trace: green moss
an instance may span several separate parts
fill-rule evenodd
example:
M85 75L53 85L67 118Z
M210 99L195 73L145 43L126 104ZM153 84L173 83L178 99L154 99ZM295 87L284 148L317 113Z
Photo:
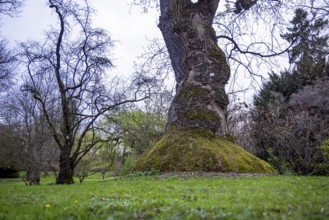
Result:
M204 109L190 109L192 110L187 110L185 115L188 120L208 121L217 122L219 121L219 119L215 112L211 111L208 111Z
M199 86L196 86L190 85L182 88L179 92L178 98L180 98L185 99L191 97L198 98L206 98L209 93L210 92L206 89Z
M209 52L209 56L214 57L224 57L225 59L225 54L223 50L217 46L212 48L211 48Z
M158 169L165 172L182 171L194 171L217 172L257 173L273 173L274 171L270 165L247 152L227 138L219 138L206 129L202 130L196 129L192 130L176 129L172 129L156 143L148 148L137 162L136 169L139 170L143 170Z

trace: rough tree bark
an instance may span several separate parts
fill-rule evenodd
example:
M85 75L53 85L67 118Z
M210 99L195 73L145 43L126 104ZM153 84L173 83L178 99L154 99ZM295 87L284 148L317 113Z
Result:
M215 32L212 25L215 14L220 0L200 0L194 4L189 0L160 0L160 7L161 13L159 27L163 35L170 57L177 82L176 93L168 114L167 132L161 139L146 150L137 162L136 170L143 170L158 169L165 172L186 171L221 172L262 173L269 173L273 172L272 168L265 162L255 157L236 145L228 135L227 120L227 113L228 97L225 91L225 86L230 76L230 70L223 51L218 46Z
M225 91L225 86L230 76L230 70L223 52L218 46L215 31L212 26L213 20L218 6L219 0L200 0L196 3L193 3L189 0L164 0L159 2L161 13L159 27L162 33L169 52L175 74L177 85L177 93L173 101L169 111L168 128L173 126L177 128L205 128L210 130L215 134L219 136L223 135L227 133L226 113L228 102L228 97Z
M62 148L64 149L60 149L60 153L59 172L56 180L56 184L70 184L74 183L73 177L74 171L74 160L70 157L72 149L72 146L69 146L67 145Z

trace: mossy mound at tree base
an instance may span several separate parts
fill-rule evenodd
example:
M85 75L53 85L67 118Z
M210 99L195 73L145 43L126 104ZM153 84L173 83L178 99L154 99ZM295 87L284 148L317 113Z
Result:
M273 169L269 164L247 152L236 144L229 138L225 137L217 137L207 130L172 129L153 145L146 149L146 150L137 162L135 169L139 171L145 171L153 169L157 169L163 172L176 172L193 171L233 173L274 173Z

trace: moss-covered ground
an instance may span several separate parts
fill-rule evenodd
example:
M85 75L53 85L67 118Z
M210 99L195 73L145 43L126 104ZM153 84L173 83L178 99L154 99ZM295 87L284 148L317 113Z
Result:
M229 138L222 137L220 138L214 135L207 130L194 130L172 129L157 142L148 148L137 162L136 170L146 171L144 170L156 169L167 172L180 171L195 171L218 172L256 173L274 173L270 165L247 152L236 144Z
M140 176L117 178L109 178L102 180L100 176L87 178L82 184L77 183L72 185L53 185L54 179L41 179L41 186L28 187L20 180L11 181L0 179L0 219L29 219L34 220L43 219L329 219L329 177L276 176L203 177L182 177L178 175L165 177L161 176Z

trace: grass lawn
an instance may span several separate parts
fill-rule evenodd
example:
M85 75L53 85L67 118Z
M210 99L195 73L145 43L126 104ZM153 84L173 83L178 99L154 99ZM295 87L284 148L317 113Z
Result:
M329 219L329 177L279 176L265 176L215 177L211 178L203 177L184 178L177 176L166 177L158 176L121 178L101 180L100 176L91 176L81 184L77 183L72 185L57 185L51 184L55 180L48 178L42 180L42 186L26 187L21 180L15 180L7 181L0 178L0 219L142 219Z

